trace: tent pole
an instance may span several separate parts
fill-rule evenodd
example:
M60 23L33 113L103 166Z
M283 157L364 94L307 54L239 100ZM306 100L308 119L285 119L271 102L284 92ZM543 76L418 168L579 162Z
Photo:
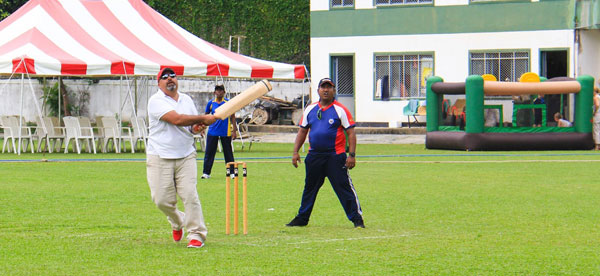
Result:
M134 98L135 113L137 114L138 104L138 84L137 77L134 76L134 94L135 97Z
M61 125L61 100L62 96L61 85L60 86L61 81L61 77L59 75L58 80L58 115L59 125Z
M122 111L123 107L122 100L122 92L123 78L124 77L120 76L119 91L119 117L118 119L119 125L117 126L121 127L122 123Z
M137 121L137 101L135 100L136 98L137 100L137 80L135 76L133 78L134 86L135 84L133 93L135 94L135 99L131 92L131 87L128 83L128 90L127 94L129 98L131 104L133 116Z
M40 117L40 122L45 133L46 143L47 141L47 147L50 147L50 143L47 137L48 133L48 130L43 119L42 110L39 105L39 104L36 99L34 89L32 84L30 75L28 73L28 77L31 94L38 114L39 119ZM38 147L41 151L41 148L38 144ZM40 142L44 139L42 138L41 137ZM32 140L32 146L34 145Z
M132 93L130 84L129 83L127 79L127 93L124 102L121 102L121 111L123 110L127 100L129 99L131 105L133 116L136 120L137 118L137 114L135 105ZM121 77L121 83L122 81L122 75ZM136 81L135 78L134 81ZM122 86L123 85L119 86L122 87Z
M41 94L43 95L42 102L42 112L43 112L47 111L45 109L45 105L47 101L47 98L44 92ZM46 77L43 77L42 79L43 83L42 86L44 89L47 85Z
M21 134L22 134L23 108L23 99L24 79L24 75L25 74L21 73L21 80L20 99L20 112L19 121L18 140L18 155L22 154L21 153L21 149L22 139Z
M146 110L146 115L147 113L147 108L149 99L150 89L149 81L148 77L144 77L145 97L145 99L146 101L144 106Z
M140 127L137 123L137 113L132 93L131 86L128 79L127 82L127 94L125 100L122 104L120 109L121 113L126 103L127 99L129 99L131 105L133 116L129 119L131 120L135 120L138 132L142 133ZM133 143L131 146L133 151L135 146ZM133 80L135 83L136 81L135 76ZM123 77L123 76L121 76L121 81L122 83ZM136 92L137 90L137 83L136 85ZM120 89L122 88L122 84L121 84ZM127 78L127 75L124 76Z
M305 83L307 79L309 84L309 90L308 88L309 94L309 101L310 99L310 93L311 89L310 84L311 83L310 78L310 74L306 66L307 65L304 65L305 73L306 71L306 76L303 80L303 85L304 87ZM303 88L302 97L302 109L304 115L305 107L305 99L304 90ZM305 147L303 143L302 147L302 151L305 152Z
M135 125L137 127L138 133L141 133L140 125L138 123L137 112L134 101L133 96L131 92L131 88L129 84L128 83L127 90L127 94L129 98L131 105L133 116L134 117L130 120L135 120L136 124ZM136 97L137 95L137 81L134 76L134 82L136 82L136 87L135 85L136 91ZM135 146L134 144L133 144L131 145L132 149L133 151ZM134 124L132 122L132 127Z

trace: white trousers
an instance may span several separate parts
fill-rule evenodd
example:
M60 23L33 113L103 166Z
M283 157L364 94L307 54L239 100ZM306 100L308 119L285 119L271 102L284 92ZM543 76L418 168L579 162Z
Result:
M178 159L165 159L161 158L157 155L147 155L147 178L151 193L152 200L156 205L166 216L171 225L173 230L186 229L188 240L195 239L204 242L207 235L207 229L205 224L201 205L196 188L197 182L197 173L196 154L195 152L184 158ZM179 196L183 202L185 213L177 209L177 196Z

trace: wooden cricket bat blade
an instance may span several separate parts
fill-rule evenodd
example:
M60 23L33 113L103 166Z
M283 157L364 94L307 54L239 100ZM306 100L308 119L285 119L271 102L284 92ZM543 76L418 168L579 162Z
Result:
M248 88L238 95L234 97L224 104L216 109L214 115L218 119L223 119L227 118L233 114L268 92L272 90L272 87L268 80L262 80Z

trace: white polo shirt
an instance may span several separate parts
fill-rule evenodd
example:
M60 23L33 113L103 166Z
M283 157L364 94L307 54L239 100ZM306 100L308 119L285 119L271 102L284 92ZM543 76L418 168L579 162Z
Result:
M193 115L198 115L198 112L190 96L179 92L179 100L177 101L167 95L159 89L155 94L150 97L148 104L149 132L147 154L154 155L158 155L162 158L167 159L176 159L185 157L194 152L195 152L194 139L189 126L177 126L159 119L167 113L173 110L180 114Z

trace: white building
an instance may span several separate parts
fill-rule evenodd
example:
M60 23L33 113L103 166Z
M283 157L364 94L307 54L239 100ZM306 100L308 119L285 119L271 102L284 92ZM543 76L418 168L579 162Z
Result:
M600 71L600 31L597 30L600 10L599 0L578 1L560 0L469 0L311 0L311 67L313 80L328 76L333 77L338 89L338 100L346 105L353 113L357 122L375 122L395 126L408 119L402 112L409 99L425 100L425 79L431 75L441 76L446 82L462 82L470 74L493 74L501 81L516 81L521 74L530 71L549 78L561 76L575 77L585 74L598 78ZM548 115L560 110L569 115L571 100L558 96L547 97ZM510 122L512 115L512 107L504 108L504 121ZM313 99L318 99L316 88L317 82L313 81L312 94ZM509 103L509 99L496 99L485 100Z

